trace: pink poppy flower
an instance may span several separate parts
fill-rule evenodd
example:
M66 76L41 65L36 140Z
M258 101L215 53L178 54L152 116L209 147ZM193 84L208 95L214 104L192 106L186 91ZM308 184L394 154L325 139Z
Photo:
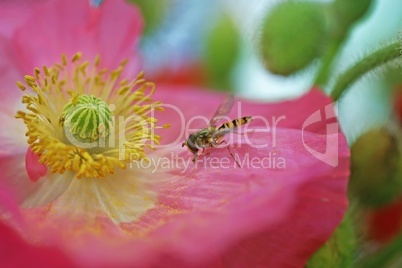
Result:
M246 134L226 138L231 150L242 166L238 168L225 148L214 148L200 157L196 167L191 161L192 155L182 147L184 125L196 116L211 116L223 98L220 94L197 88L160 85L153 95L153 84L145 81L139 71L139 59L134 55L142 24L138 10L122 1L107 1L98 10L82 0L60 1L55 0L33 5L15 21L7 24L0 18L0 59L0 117L2 125L0 132L0 156L2 173L0 177L0 220L17 231L21 238L7 228L0 229L8 234L12 253L24 249L32 260L43 254L54 256L62 252L63 263L79 266L199 267L244 267L249 266L300 267L330 236L341 220L347 206L346 188L349 171L349 151L344 137L339 129L330 99L316 88L297 100L273 104L266 104L248 101L237 101L229 117L234 118L246 115L255 117ZM116 122L96 121L95 127L89 127L95 117L87 110L80 109L89 103L107 114L113 113ZM85 148L76 146L67 134L82 142L116 141L114 145ZM113 126L121 126L118 115L124 119L131 116L138 121L123 121L123 138L113 139ZM206 125L199 119L190 126L197 129ZM18 7L9 5L5 7L11 13ZM126 58L130 59L128 64L118 64ZM152 114L153 108L166 110ZM171 123L170 129L162 128ZM159 147L154 151L147 147ZM120 159L122 148L125 153Z

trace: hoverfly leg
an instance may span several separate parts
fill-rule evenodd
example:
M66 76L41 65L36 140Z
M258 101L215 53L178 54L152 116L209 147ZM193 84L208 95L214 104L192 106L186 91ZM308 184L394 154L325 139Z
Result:
M208 149L210 150L207 150L206 155L207 156L209 156L212 151L212 149ZM212 146L211 148L213 148ZM205 150L206 150L206 149L205 148ZM203 152L204 152L204 151L203 150Z
M229 152L231 156L236 163L239 168L241 168L240 164L238 162L232 153L230 149L230 146L227 146Z
M192 161L195 163L197 161L198 157L198 153L194 153L194 157Z
M198 159L198 156L203 156L205 149L206 148L202 148L202 152L198 155L197 156Z
M201 155L203 155L206 149L207 148L202 148L202 152ZM211 151L209 151L211 150L207 151L205 155L208 156L209 155Z
M234 156L230 149L230 146L228 145L225 147L228 149L229 153L239 168L241 168L240 164L238 162ZM226 144L227 144L225 140L222 140L219 144L225 143Z

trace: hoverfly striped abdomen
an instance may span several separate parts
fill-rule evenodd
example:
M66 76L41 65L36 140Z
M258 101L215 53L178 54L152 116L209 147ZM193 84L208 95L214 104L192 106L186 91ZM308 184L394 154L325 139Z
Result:
M218 129L219 132L225 132L230 131L230 130L240 126L248 123L251 122L252 118L251 116L246 116L244 117L238 118L231 121L225 123L221 125Z

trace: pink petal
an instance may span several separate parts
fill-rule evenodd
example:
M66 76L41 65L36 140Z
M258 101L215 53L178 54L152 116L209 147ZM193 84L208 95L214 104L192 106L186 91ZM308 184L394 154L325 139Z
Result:
M47 166L44 164L39 163L40 156L32 152L31 148L28 148L26 154L25 162L26 166L26 170L29 178L32 182L36 182L47 174Z
M24 153L21 153L13 155L4 156L0 157L0 168L2 171L0 178L0 187L8 190L12 189L11 193L15 201L19 204L28 196L37 190L39 185L32 182L28 177L25 170L25 155L26 147Z
M319 161L300 148L296 137L300 134L295 131L288 133L284 132L279 134L278 147L285 158L293 155L294 159L304 159L293 163L285 170L244 168L240 170L216 169L211 168L191 169L182 175L180 170L173 170L161 182L160 178L156 184L161 194L157 206L146 213L140 221L122 226L124 230L142 235L133 237L131 242L121 242L121 246L115 241L118 237L110 238L110 232L104 229L103 238L97 238L85 245L86 250L78 248L75 238L61 241L75 257L88 264L102 263L106 265L116 264L125 265L140 264L145 267L167 265L166 259L178 262L184 267L198 263L214 263L219 256L224 264L246 263L264 266L302 266L306 261L329 237L343 216L347 203L345 194L348 170L348 151L343 140L340 150L340 165L335 169ZM254 157L264 157L269 150L232 147L240 153L248 152ZM324 143L325 137L320 138L315 134L308 134L307 138L320 146ZM210 154L219 159L227 157L227 150L218 149ZM46 232L63 233L64 227L62 225L52 231L46 228ZM260 141L266 137L255 137L254 141ZM255 247L260 245L265 247L257 251ZM94 228L81 226L82 230ZM185 158L186 151L179 154ZM113 249L109 243L113 243Z
M14 190L15 199L20 203L33 193L40 189L41 183L33 184L28 175L28 174L34 179L46 174L47 169L42 165L38 165L36 157L27 152L28 146L25 135L26 127L22 121L15 118L11 111L5 110L8 107L6 105L0 107L0 120L5 127L0 127L0 168L2 171L0 183ZM27 169L26 162L29 164Z
M24 135L26 131L26 127L22 121L23 120L17 120L11 112L5 111L0 107L0 121L2 125L0 128L0 157L8 155L13 156L17 154L25 154L26 150L28 146L25 135Z
M33 7L37 4L44 2L44 0L28 0L20 1L4 0L0 2L0 36L10 37L13 33L20 25L24 23L26 17Z
M11 189L4 185L2 180L0 182L0 235L1 239L0 246L0 267L27 267L35 263L35 265L55 265L58 267L71 267L72 262L58 249L47 247L39 247L24 241L19 234L23 231L25 235L30 234L30 227L22 216L16 203ZM12 228L10 226L16 227L20 232L18 233Z
M168 188L161 200L161 206L169 206L171 210L190 211L178 216L149 236L159 245L156 249L164 252L158 254L178 259L182 259L184 263L202 259L206 261L217 252L222 252L224 264L239 264L233 267L244 267L244 264L268 267L302 266L308 259L330 236L342 217L347 205L346 192L349 154L344 139L341 139L340 158L341 164L335 169L325 164L315 161L306 151L300 150L296 132L292 133L279 133L278 148L282 148L280 154L294 166L288 166L286 170L254 169L247 170L243 168L234 172L226 169L210 169L192 170L177 181L169 179ZM243 153L247 152L254 157L262 157L268 154L268 150L242 149ZM227 151L222 149L211 153L219 159L227 157ZM311 133L311 140L322 145L325 141L325 137L319 138ZM256 251L258 244L263 247ZM227 175L217 177L219 173ZM290 162L293 156L295 163Z
M24 73L32 73L35 67L53 64L60 61L62 52L70 57L77 52L82 52L86 59L93 59L97 54L101 54L101 64L110 68L116 67L123 58L133 58L135 45L140 35L142 28L142 20L139 11L133 6L122 0L106 1L99 9L90 5L90 1L74 0L70 1L54 0L33 9L26 22L15 32L14 45L18 54L18 61ZM35 29L35 38L31 37L33 24Z
M7 113L7 115L14 117L15 110L21 100L22 92L17 88L16 83L17 80L21 80L22 77L16 64L15 55L11 43L6 39L0 36L0 97L1 103L0 108L1 116L6 116L1 113ZM2 126L6 125L2 120Z
M0 235L1 239L0 248L0 266L5 267L32 267L30 266L39 267L73 267L73 262L64 255L59 249L48 247L39 247L27 243L12 229L1 222L0 223Z
M62 175L58 174L47 174L35 183L30 179L26 171L25 158L27 153L20 153L22 154L9 155L0 157L0 168L2 171L0 178L0 191L3 187L8 190L13 198L13 200L24 207L32 207L43 206L52 202L65 192L71 183L74 174L69 173L65 173Z
M275 149L270 142L268 147L259 149L246 145L244 136L230 143L233 153L262 159L274 153L286 160L286 168L248 167L237 168L225 148L211 150L211 154L200 157L200 161L212 156L218 160L227 158L232 168L213 168L210 163L203 166L203 162L198 162L198 168L190 161L190 167L183 172L184 166L164 170L149 177L159 195L157 203L136 221L119 225L125 233L118 234L112 224L101 220L91 223L72 218L53 218L47 207L36 211L32 210L23 212L33 220L46 220L42 235L47 240L64 246L67 253L84 265L139 265L144 267L173 265L183 267L202 265L240 267L252 265L266 267L303 266L308 259L330 236L342 218L347 206L346 188L349 171L349 152L344 136L331 133L322 136L327 124L318 122L305 131L303 143L301 130L304 122L317 110L324 112L330 100L319 91L312 91L299 100L304 106L295 101L271 105L255 105L243 102L243 113L257 115L285 114L291 116L283 127L277 128ZM163 102L182 106L187 118L187 112L197 114L204 107L193 105L191 94L213 100L213 93L189 91L178 98L161 98ZM191 154L178 144L168 149L156 152L154 159L171 156L171 152L186 160L191 160ZM306 149L306 144L317 151L325 150L333 156L337 153L338 164L334 167L322 161ZM263 144L272 141L273 134L256 131L249 134L250 141L254 144ZM326 144L328 139L336 138L337 143ZM287 109L300 107L297 113ZM210 105L217 107L219 100ZM336 118L330 118L330 122L336 122ZM334 112L331 107L326 112ZM85 238L78 234L86 233Z
M1 221L8 222L9 222L19 227L25 226L24 225L24 219L21 214L19 210L18 204L16 202L15 196L13 193L13 189L9 187L2 181L0 181L0 217Z
M34 184L37 184L34 191L32 191L25 195L20 205L25 208L31 208L42 207L49 204L65 193L75 178L73 173L69 172L66 172L62 174L55 173L49 175L50 171L46 176L42 178Z

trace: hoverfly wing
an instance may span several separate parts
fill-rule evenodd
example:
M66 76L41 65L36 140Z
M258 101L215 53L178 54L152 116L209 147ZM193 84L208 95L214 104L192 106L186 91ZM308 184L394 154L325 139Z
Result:
M221 103L217 109L215 113L210 121L210 126L216 126L216 123L220 120L225 116L228 115L232 108L234 103L234 96L231 94L225 98Z

